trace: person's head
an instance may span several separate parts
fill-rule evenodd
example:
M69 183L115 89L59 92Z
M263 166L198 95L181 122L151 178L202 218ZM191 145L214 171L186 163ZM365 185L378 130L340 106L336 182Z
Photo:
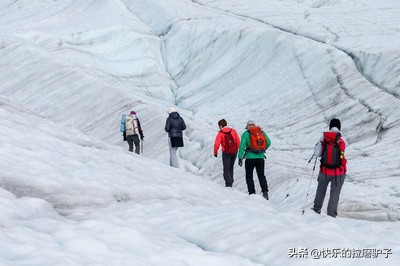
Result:
M220 119L222 120L219 120L218 124L219 128L223 128L223 127L227 126L227 123L225 119Z
M135 111L131 111L130 114L131 115L136 115L136 112Z
M168 112L168 114L170 114L178 111L173 107L171 107L173 106L169 107Z
M334 127L336 127L340 132L341 128L341 123L339 119L335 118L334 118L330 120L329 126L329 130L330 130Z
M248 128L255 126L255 122L253 120L249 120L248 122L247 120L246 129L250 129Z

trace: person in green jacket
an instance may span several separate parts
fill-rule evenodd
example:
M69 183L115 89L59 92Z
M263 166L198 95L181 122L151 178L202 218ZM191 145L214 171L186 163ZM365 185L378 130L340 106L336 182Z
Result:
M246 182L249 194L256 194L253 177L253 171L255 167L257 174L263 195L265 199L269 200L268 193L268 187L266 178L264 173L265 161L265 150L269 148L271 144L271 141L265 132L259 127L255 125L254 121L251 120L247 122L246 131L242 134L241 139L238 155L238 162L239 166L242 166L244 157L246 159L245 162Z

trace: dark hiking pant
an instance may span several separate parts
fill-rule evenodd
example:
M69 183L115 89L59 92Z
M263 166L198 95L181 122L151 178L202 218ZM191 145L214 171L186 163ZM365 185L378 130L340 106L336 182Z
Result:
M133 152L133 143L135 146L135 153L139 154L140 152L140 145L139 147L140 140L138 134L133 134L135 135L131 135L127 136L127 141L129 145L129 151L132 152Z
M245 163L246 181L248 189L249 194L255 194L255 190L253 176L253 171L255 167L256 171L259 181L260 186L263 193L269 192L268 191L268 187L265 175L264 174L265 159L247 159L246 158Z
M234 176L234 164L236 159L236 155L238 154L230 155L226 155L224 151L222 154L223 171L223 175L225 182L225 186L228 187L232 187L232 185L234 181L233 174Z
M346 174L341 175L337 176L328 176L320 172L318 176L318 185L314 202L314 210L321 210L327 190L328 185L330 182L330 196L327 209L327 214L333 217L337 217L337 211L340 193L345 179Z

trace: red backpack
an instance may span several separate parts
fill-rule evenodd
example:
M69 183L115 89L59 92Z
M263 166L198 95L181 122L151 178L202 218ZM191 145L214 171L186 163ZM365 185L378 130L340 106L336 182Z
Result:
M267 147L267 141L260 127L256 126L253 127L250 127L248 130L250 134L250 147L249 151L253 153L264 153Z
M226 132L221 131L223 134L224 132L224 143L225 143L224 147L224 151L226 155L235 155L237 152L239 147L231 133L232 129L230 131Z
M342 166L342 162L344 151L340 151L341 134L338 132L324 132L324 137L322 142L322 146L321 165L327 168L334 169L338 168Z

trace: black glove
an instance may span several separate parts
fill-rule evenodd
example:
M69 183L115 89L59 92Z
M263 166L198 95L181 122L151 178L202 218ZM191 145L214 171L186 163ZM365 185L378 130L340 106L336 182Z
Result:
M217 154L214 154L214 157L217 157Z
M242 167L243 163L243 161L244 160L240 159L238 161L239 166Z

